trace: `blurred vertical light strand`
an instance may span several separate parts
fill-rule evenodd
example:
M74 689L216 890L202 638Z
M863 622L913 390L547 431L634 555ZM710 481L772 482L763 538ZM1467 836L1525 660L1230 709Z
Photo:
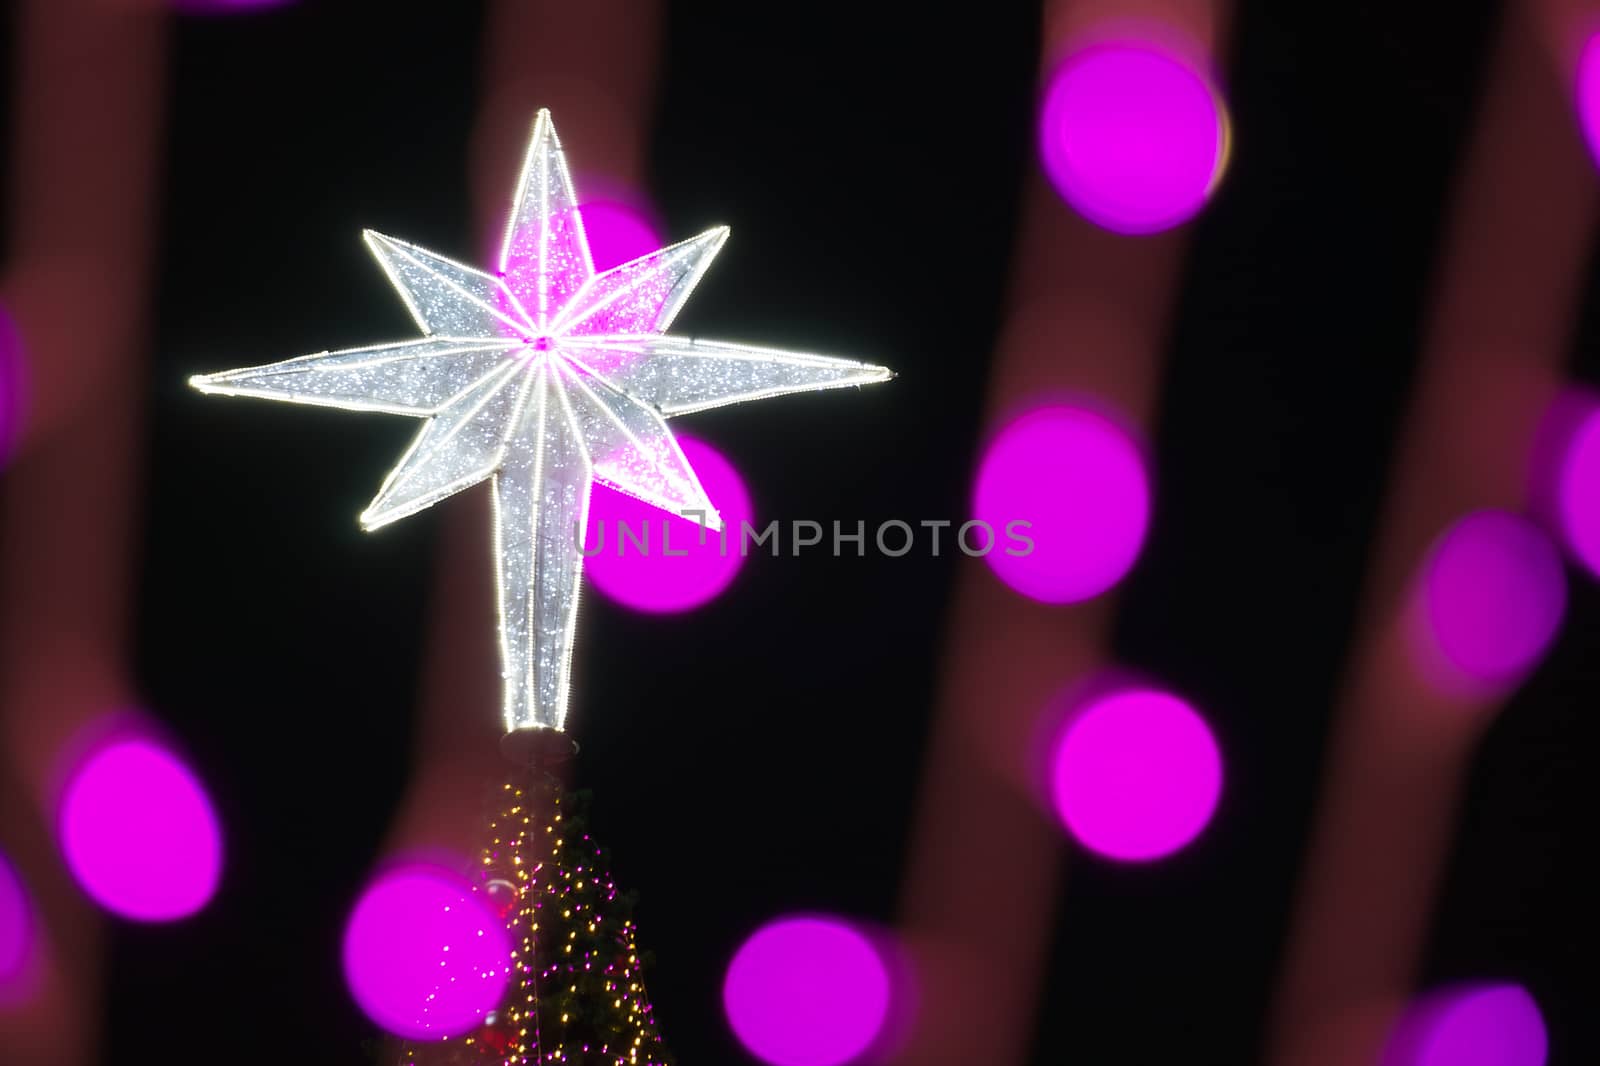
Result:
M1566 548L1592 578L1600 576L1600 404L1591 396L1573 391L1563 397L1552 414L1552 439L1539 474L1544 515L1561 537Z
M1560 577L1538 535L1512 517L1493 519L1496 528L1455 524L1484 509L1518 514L1534 502L1530 475L1543 419L1562 387L1562 362L1574 323L1597 205L1593 175L1569 102L1570 66L1560 61L1565 41L1552 38L1545 5L1511 5L1504 14L1481 111L1459 177L1424 350L1382 520L1375 570L1368 580L1360 627L1335 711L1333 736L1270 1027L1268 1061L1281 1066L1330 1066L1377 1061L1386 1035L1410 997L1458 802L1475 743L1518 679L1541 654L1560 611ZM1441 572L1429 547L1451 527L1469 539L1441 541L1444 553L1487 554L1505 580L1486 585L1481 573L1462 583L1458 557ZM1477 666L1476 685L1453 684L1418 653L1418 629L1453 644L1456 668ZM1518 612L1523 627L1515 633L1481 615L1503 608ZM1536 211L1507 211L1507 204L1539 205ZM1522 585L1532 573L1537 590Z
M965 560L959 568L942 674L905 870L898 932L918 988L918 1007L894 1060L912 1066L1016 1066L1026 1060L1052 926L1061 893L1059 863L1062 835L1036 782L1041 726L1061 688L1103 669L1114 598L1103 594L1068 608L1016 594L984 562ZM985 421L995 435L1030 412L1061 407L1103 412L1112 424L1140 434L1151 424L1171 302L1186 241L1182 228L1133 238L1092 223L1063 204L1042 173L1033 173L1024 194L1019 243L1013 258L1007 309L989 382ZM1134 13L1139 5L1058 0L1045 4L1039 91L1046 92L1061 60L1101 33L1103 21ZM1174 6L1162 31L1187 38L1208 55L1225 35L1233 6L1225 1ZM1130 508L1118 551L1094 579L1064 583L1051 597L1058 605L1113 586L1142 544L1143 506ZM1140 470L1124 487L1149 478L1135 450L1112 449ZM995 906L995 885L1006 885L1006 905ZM1128 498L1144 497L1143 483Z
M43 827L52 821L56 764L84 726L130 697L128 623L132 609L135 500L139 497L140 424L161 154L164 130L168 12L163 5L92 0L25 0L15 6L12 143L7 157L9 238L0 295L27 353L28 419L3 480L5 529L0 537L0 762L32 806L24 815ZM26 1010L0 1016L0 1038L9 1066L72 1066L94 1060L100 1036L100 926L51 865L23 868L31 883L51 886L37 896L40 986ZM42 848L29 855L48 863Z

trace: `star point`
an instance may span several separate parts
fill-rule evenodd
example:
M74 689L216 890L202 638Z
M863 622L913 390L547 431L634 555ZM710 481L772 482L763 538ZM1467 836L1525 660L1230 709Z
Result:
M671 335L668 328L730 234L723 225L603 272L595 271L563 151L547 109L536 115L496 270L486 272L368 228L362 238L415 319L422 338L299 357L263 366L190 377L189 384L202 393L252 397L424 418L422 428L359 519L364 530L377 530L483 481L491 482L506 729L563 728L570 691L570 667L591 486L597 480L671 513L696 517L714 533L723 522L665 422L667 418L750 400L885 381L895 376L885 368L838 358Z

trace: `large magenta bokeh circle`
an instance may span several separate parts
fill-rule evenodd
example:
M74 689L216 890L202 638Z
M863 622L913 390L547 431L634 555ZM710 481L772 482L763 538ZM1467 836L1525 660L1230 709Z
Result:
M4 853L0 851L0 1006L8 1000L7 992L22 976L31 952L34 920L29 898L20 877L10 864Z
M1515 679L1538 661L1557 634L1566 603L1565 577L1559 553L1544 532L1521 516L1497 511L1479 511L1462 518L1442 536L1432 550L1425 569L1424 590L1428 630L1437 649L1452 666L1475 682L1504 683Z
M585 574L610 599L637 610L654 613L678 612L701 606L718 596L735 578L743 563L741 526L753 518L751 499L735 467L717 451L701 441L678 435L685 456L724 521L724 534L703 530L696 519L672 514L597 481L592 491L586 546Z
M82 888L103 907L123 917L144 921L167 921L185 917L205 907L218 886L222 860L221 831L207 794L192 772L172 753L148 739L120 739L98 749L79 766L67 784L59 814L59 840L69 867Z
M1117 584L1136 561L1145 538L1150 510L1150 485L1140 448L1126 430L1102 413L1081 407L1049 406L1026 413L1001 430L984 455L975 481L972 516L989 524L995 535L985 561L1003 581L1022 594L1047 603L1070 603L1092 598ZM1006 532L1012 528L1031 541L1031 548Z
M845 922L825 917L793 917L770 922L744 942L729 965L724 984L724 1003L728 1020L739 1040L753 1054L773 1066L835 1066L852 1061L872 1045L884 1029L890 1004L891 984L887 965L869 938Z
M1143 234L1164 230L1188 220L1204 206L1226 162L1228 123L1220 98L1206 76L1178 54L1142 41L1096 44L1069 56L1050 78L1039 117L1039 150L1044 168L1061 196L1090 221L1118 233Z
M1473 983L1431 993L1407 1014L1386 1052L1381 1066L1544 1066L1548 1057L1548 1035L1540 1007L1524 987L1514 984Z
M1207 826L1216 808L1222 785L1222 760L1210 727L1192 707L1173 695L1153 689L1125 689L1101 697L1071 715L1059 737L1052 761L1052 792L1058 814L1072 835L1088 849L1118 861L1141 862L1163 858L1188 844Z
M1594 34L1588 39L1579 57L1575 101L1578 120L1591 154L1596 161L1600 161L1600 34Z
M390 871L377 878L358 901L346 926L342 958L348 987L363 1011L387 1032L414 1039L435 1040L458 1035L473 1028L502 1001L511 975L510 944L505 928L481 894L473 892L467 881L441 869L414 865Z
M26 405L26 371L22 340L14 322L4 306L0 304L0 470L6 465L21 434Z

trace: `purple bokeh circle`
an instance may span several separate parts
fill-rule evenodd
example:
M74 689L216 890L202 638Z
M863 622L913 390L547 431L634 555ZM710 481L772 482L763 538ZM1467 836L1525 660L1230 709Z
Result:
M661 249L662 242L654 222L646 211L620 199L593 199L582 203L579 208L594 267L601 272Z
M10 457L21 434L27 403L27 379L22 340L13 320L4 306L0 306L0 468L4 467Z
M1549 647L1559 628L1566 604L1565 578L1559 553L1544 532L1528 520L1504 511L1478 511L1459 520L1435 544L1426 567L1424 587L1428 633L1446 661L1473 681L1491 683L1509 682L1533 666Z
M1528 991L1519 985L1506 983L1458 986L1429 994L1403 1019L1383 1058L1383 1066L1545 1066L1548 1053L1548 1033L1539 1007Z
M1056 744L1051 767L1052 796L1058 815L1076 840L1094 852L1118 861L1141 862L1162 858L1186 846L1208 825L1216 809L1222 786L1222 762L1219 748L1207 723L1191 706L1173 695L1153 689L1117 690L1092 702L1069 718Z
M28 895L20 877L4 854L0 852L0 1004L7 1000L6 992L16 984L25 972L32 947L34 918Z
M445 870L424 866L395 869L376 878L357 903L345 928L343 962L347 985L360 1008L387 1032L412 1039L438 1040L468 1032L501 1003L511 975L510 942L503 924L482 895L473 892L469 883Z
M770 922L745 941L728 966L722 995L728 1020L739 1040L754 1055L773 1066L835 1066L852 1061L873 1045L884 1029L890 1005L891 979L885 961L870 939L844 921L825 917L791 917Z
M1600 163L1600 34L1594 34L1588 39L1580 55L1577 68L1575 102L1579 123L1593 159Z
M696 519L673 514L599 482L594 485L584 550L593 553L585 561L585 573L608 598L637 610L654 613L678 612L701 606L718 596L733 580L743 564L741 526L754 518L751 500L741 477L731 463L708 444L679 435L679 445L725 525L722 535L702 528Z
M1091 222L1118 233L1145 235L1185 222L1204 206L1226 162L1227 120L1219 95L1204 74L1177 54L1143 41L1095 44L1068 57L1049 80L1039 119L1039 150L1043 166L1060 195Z
M189 916L204 907L215 892L221 875L222 843L221 830L206 791L186 765L168 750L147 739L120 739L101 748L88 757L67 782L59 814L59 839L69 868L85 892L106 909L122 917L142 921L169 921Z
M1086 408L1053 405L1026 413L1004 428L985 452L973 489L973 517L989 524L996 536L984 559L999 577L1018 592L1046 603L1075 603L1101 594L1119 582L1137 559L1146 534L1150 509L1150 487L1144 459L1132 436L1110 418ZM1031 523L1022 533L1033 542L1031 549L1006 533L1016 521Z
M1600 410L1594 410L1578 424L1569 438L1560 468L1557 498L1561 529L1566 542L1579 561L1592 575L1600 576Z

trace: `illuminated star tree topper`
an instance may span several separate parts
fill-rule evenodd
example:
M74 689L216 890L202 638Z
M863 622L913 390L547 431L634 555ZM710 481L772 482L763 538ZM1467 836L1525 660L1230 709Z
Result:
M664 419L763 397L884 381L893 375L884 368L838 358L692 339L665 332L729 234L723 226L605 271L595 271L568 169L548 111L538 112L495 274L489 274L368 230L364 238L425 335L419 339L300 357L264 366L193 377L190 384L202 391L426 418L419 433L359 520L370 532L487 479L491 484L506 729L563 728L569 696L571 660L591 484L598 480L672 513L697 515L714 532L722 523Z

